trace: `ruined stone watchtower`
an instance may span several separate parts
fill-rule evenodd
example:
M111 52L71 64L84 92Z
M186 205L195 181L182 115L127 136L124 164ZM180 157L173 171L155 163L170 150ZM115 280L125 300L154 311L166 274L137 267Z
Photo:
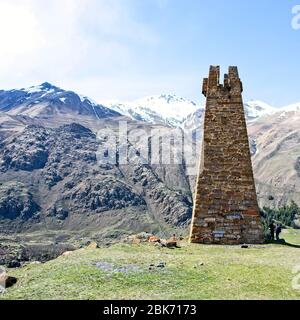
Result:
M220 70L218 66L210 66L209 77L203 80L203 94L207 97L204 125L203 147L199 174L197 180L190 239L191 242L202 243L236 244L247 243L263 243L263 233L257 201L250 154L249 145L242 98L242 84L239 78L237 67L229 67L229 71L224 78L224 84L220 84Z

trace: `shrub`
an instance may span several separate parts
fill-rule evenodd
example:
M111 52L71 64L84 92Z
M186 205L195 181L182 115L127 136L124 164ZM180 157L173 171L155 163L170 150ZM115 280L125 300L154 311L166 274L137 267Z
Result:
M268 207L264 207L261 211L261 215L263 223L265 237L267 238L269 234L269 224L273 221L280 223L284 226L289 227L295 227L294 221L296 217L296 216L300 214L300 209L298 205L293 201L292 201L290 205L286 205L280 208L272 209Z

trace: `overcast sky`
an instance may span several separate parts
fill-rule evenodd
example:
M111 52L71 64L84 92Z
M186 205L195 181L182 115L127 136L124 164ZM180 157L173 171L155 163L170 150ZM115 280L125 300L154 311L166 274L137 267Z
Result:
M300 31L292 28L292 8L298 1L283 0L127 0L0 0L0 88L5 89L26 87L47 81L66 89L70 89L89 96L101 102L109 100L130 100L148 95L164 93L172 93L200 102L204 101L200 91L202 79L207 73L210 64L219 64L224 73L228 65L238 65L244 86L244 100L259 99L276 106L280 106L300 101L300 74L299 70L300 50Z

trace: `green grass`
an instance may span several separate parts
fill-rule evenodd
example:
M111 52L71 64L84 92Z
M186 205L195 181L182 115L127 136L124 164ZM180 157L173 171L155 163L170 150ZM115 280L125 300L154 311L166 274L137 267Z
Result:
M43 264L31 264L19 269L10 270L10 274L19 278L18 284L8 290L1 298L6 299L300 299L300 291L292 288L293 268L300 263L300 248L282 245L272 244L251 247L247 249L243 249L238 246L214 246L183 243L180 249L161 249L149 244L118 244L108 248L94 249L80 249L67 256L63 256ZM111 262L119 266L134 264L140 266L142 271L128 274L105 272L94 266L97 261ZM285 230L284 236L288 242L300 243L300 230ZM152 263L156 264L161 261L166 262L166 267L161 270L149 271L148 266Z
M287 229L283 229L281 237L285 239L287 243L296 244L296 245L300 245L300 231L299 229L295 229L289 228Z

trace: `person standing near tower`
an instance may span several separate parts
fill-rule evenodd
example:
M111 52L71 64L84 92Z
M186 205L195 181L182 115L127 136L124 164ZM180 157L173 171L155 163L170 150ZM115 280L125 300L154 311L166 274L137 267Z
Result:
M270 225L269 226L270 233L271 239L272 240L274 240L274 235L276 227L274 223L274 221L271 221Z
M279 222L276 226L276 238L277 242L279 239L280 241L279 236L282 230L281 224Z

